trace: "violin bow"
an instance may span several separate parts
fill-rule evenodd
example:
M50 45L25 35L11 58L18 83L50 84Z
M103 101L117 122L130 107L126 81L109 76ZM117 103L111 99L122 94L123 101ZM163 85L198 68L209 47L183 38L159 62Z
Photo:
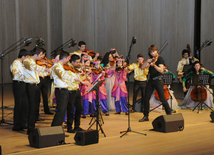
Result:
M159 50L158 52L159 56L163 50L166 46L167 44L168 46L168 40L166 40Z

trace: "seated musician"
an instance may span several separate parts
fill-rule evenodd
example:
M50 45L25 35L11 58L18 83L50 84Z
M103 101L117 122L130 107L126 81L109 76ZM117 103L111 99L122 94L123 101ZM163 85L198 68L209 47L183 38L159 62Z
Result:
M197 61L199 60L191 56L190 55L190 49L186 50L188 49L184 49L182 52L182 56L183 58L179 60L177 67L177 71L179 83L180 81L182 84L182 80L185 76L185 73L183 71L184 65L188 65L194 63L196 61ZM184 95L186 95L185 92Z
M208 70L203 67L201 67L201 65L199 61L197 61L193 64L193 68L191 72L183 78L183 91L187 93L184 99L180 105L178 105L182 108L193 108L198 105L196 104L199 102L193 101L192 97L194 97L191 93L195 86L190 86L190 88L187 92L185 81L186 82L187 79L191 78L193 81L193 77L194 75L205 74L210 74L213 78L214 74L213 72L212 74L212 72ZM208 87L210 86L207 86L203 88L206 90L207 97L205 98L208 98L204 101L210 108L214 107L213 104L213 97L211 93L213 91ZM196 86L199 87L201 86ZM197 95L196 98L198 97Z
M172 110L172 113L175 113L177 109L178 111L180 108L179 106L178 108L178 103L174 95L174 91L170 89L170 85L164 85L164 92L165 98L166 98L169 105ZM153 111L162 112L162 108L163 108L162 106L156 107L161 104L159 97L157 94L156 90L155 90L152 95L150 99L150 110L154 109L155 110ZM165 63L164 68L164 73L167 74L172 74L173 76L173 80L175 79L175 75L171 72L168 69L167 65Z

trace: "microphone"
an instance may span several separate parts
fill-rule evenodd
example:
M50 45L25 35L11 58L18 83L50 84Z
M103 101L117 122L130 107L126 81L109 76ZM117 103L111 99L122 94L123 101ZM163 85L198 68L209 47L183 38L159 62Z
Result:
M136 37L132 37L132 44L135 44L136 42Z
M208 40L206 40L205 43L205 47L210 46L212 42L212 39Z
M70 40L72 41L68 44L68 48L73 47L77 44L77 41L73 39Z
M25 44L29 43L32 38L27 38L24 40L24 44Z

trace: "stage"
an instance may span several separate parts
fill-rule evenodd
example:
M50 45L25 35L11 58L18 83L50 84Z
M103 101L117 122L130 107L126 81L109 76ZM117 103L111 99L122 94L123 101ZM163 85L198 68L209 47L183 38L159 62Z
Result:
M121 138L120 130L121 131L127 130L128 124L128 116L124 114L116 115L114 111L110 111L110 116L104 116L103 114L104 123L102 127L106 135L106 137L99 131L99 143L85 146L76 145L74 139L75 134L64 132L70 137L65 137L65 142L68 144L44 148L36 148L30 147L26 130L19 132L12 131L12 125L4 124L0 125L0 143L3 154L76 154L151 154L191 154L214 154L214 139L213 141L214 133L214 123L211 123L210 110L204 110L199 112L185 109L177 111L177 113L182 113L184 120L184 130L182 131L168 133L164 133L153 131L152 122L155 118L161 115L165 115L164 111L161 113L153 111L150 114L148 122L138 122L139 119L143 117L143 114L139 112L131 113L131 130L140 133L130 132ZM12 88L11 84L5 84L4 99L4 107L5 105L4 114L6 122L12 123L13 111L13 101ZM42 119L46 119L35 124L38 127L49 127L52 121L53 115L45 115L43 112L43 107L40 113ZM179 103L182 101L183 94L181 86L178 84L173 84L172 88ZM81 127L84 129L88 129L91 118L88 115L86 119L81 118ZM132 95L130 92L130 104L132 100ZM133 90L131 86L129 90ZM95 129L95 125L91 128ZM141 134L138 133L146 134L146 136ZM54 108L50 109L54 111Z

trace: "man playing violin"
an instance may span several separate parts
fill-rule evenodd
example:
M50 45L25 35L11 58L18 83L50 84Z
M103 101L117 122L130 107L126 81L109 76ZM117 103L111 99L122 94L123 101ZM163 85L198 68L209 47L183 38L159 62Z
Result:
M149 68L150 77L149 78L146 88L145 92L144 109L144 117L138 121L140 122L149 121L149 114L150 110L149 106L149 101L154 90L155 89L156 89L160 98L160 100L165 108L166 114L169 115L171 114L171 109L168 104L167 100L165 98L164 93L164 89L163 84L162 75L164 71L164 59L160 56L158 54L158 47L157 49L156 45L150 45L148 49L148 54L151 58L146 61L141 67L142 69Z
M142 110L145 93L145 91L147 80L148 70L149 72L148 68L141 69L141 66L144 62L144 58L143 54L138 54L137 57L137 62L132 64L128 66L128 68L130 71L134 71L134 83L133 94L134 92L133 101L132 112L136 112L135 107L135 106L137 95L139 91L140 89L141 91L141 102L142 100L141 105L141 110Z
M26 58L23 62L24 66L24 70L23 74L24 76L24 81L26 84L28 100L29 100L29 106L28 125L28 129L27 134L30 134L35 128L35 123L37 115L37 109L39 101L39 97L38 99L39 93L39 89L38 85L40 82L39 75L38 77L38 72L50 72L50 69L40 66L36 64L36 60L40 60L42 53L41 49L37 47L35 47L32 51L32 56L28 58Z
M78 82L80 82L84 84L90 85L89 83L85 83L73 72L66 72L63 66L64 65L69 61L69 53L62 50L59 57L59 61L58 61L53 65L52 70L52 74L54 81L55 92L57 105L57 110L52 122L52 126L61 126L63 122L65 115L67 109L67 131L73 133L77 131L83 130L79 127L80 123L80 118L82 110L81 96L79 90L79 86ZM72 55L70 61L73 66L79 65L80 61L80 57L77 55ZM72 129L73 117L73 109L75 103L75 105L77 110L75 116L75 126L74 130Z
M79 41L78 44L78 51L75 51L69 54L71 55L75 54L79 56L80 58L82 53L82 52L86 52L86 43L83 41ZM98 56L99 58L99 53L96 53L95 57L92 59L92 58L89 54L88 57L91 62L92 61L97 60Z

